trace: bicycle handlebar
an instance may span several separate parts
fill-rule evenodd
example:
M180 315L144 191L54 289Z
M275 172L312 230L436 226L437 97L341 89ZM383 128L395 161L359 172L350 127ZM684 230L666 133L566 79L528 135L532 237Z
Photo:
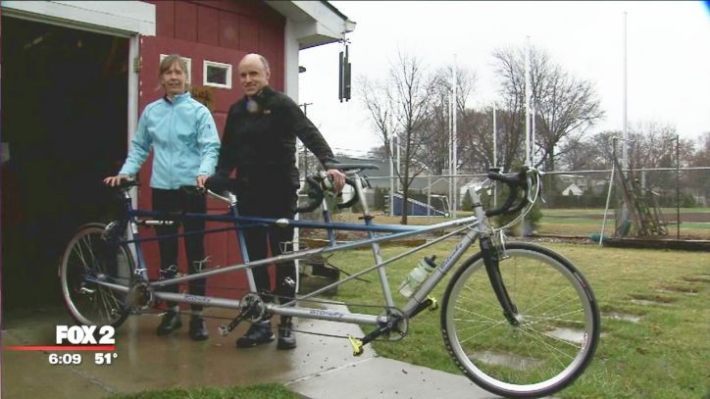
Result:
M328 177L319 174L306 177L306 182L308 189L306 192L309 198L304 205L297 207L296 213L302 213L311 212L317 208L322 202L324 198L324 191L331 189L330 184L325 182ZM356 204L359 199L356 193L352 198L345 202L336 205L338 209L343 209L351 207ZM346 177L346 184L356 188L355 182L350 177Z
M296 213L305 213L310 212L316 209L321 203L323 199L324 195L321 185L314 176L308 176L305 181L309 189L306 192L309 198L309 200L303 205L296 208Z
M487 217L508 213L516 212L522 209L528 202L527 197L528 196L527 167L523 167L518 173L501 174L496 172L489 172L487 177L492 180L499 181L506 184L509 188L508 196L503 205L497 208L485 211ZM523 196L519 198L518 192L521 187L523 190ZM514 205L515 200L519 200L520 202Z

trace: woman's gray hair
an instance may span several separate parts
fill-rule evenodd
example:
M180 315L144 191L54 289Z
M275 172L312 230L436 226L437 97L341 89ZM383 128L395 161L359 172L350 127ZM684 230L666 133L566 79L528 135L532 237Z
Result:
M177 54L170 54L163 58L160 63L159 68L159 72L158 77L161 78L163 74L169 70L176 62L182 70L187 77L188 71L187 64L185 60L181 56ZM190 91L190 86L186 78L186 85L185 87L186 91Z

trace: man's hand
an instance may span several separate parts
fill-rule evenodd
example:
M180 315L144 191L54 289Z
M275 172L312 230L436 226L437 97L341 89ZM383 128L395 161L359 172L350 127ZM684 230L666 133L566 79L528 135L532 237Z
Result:
M123 180L127 180L130 178L126 175L120 175L119 173L119 175L107 177L103 180L104 184L105 184L111 187L115 187L119 185L120 185Z
M331 178L333 182L334 186L334 190L336 194L340 193L345 184L346 177L344 173L337 169L328 169L326 172L327 176Z

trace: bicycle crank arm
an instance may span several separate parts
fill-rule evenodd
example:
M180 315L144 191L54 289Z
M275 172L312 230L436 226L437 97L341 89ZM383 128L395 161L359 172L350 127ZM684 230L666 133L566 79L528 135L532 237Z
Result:
M396 329L401 319L400 317L390 317L388 321L376 329L371 332L361 339L357 339L352 337L348 337L353 348L353 356L360 356L363 352L363 346L367 344L382 335L390 332ZM426 303L427 301L422 302Z
M246 313L241 313L236 317L227 325L222 325L218 327L219 334L222 336L226 336L227 335L237 327L239 323L245 319L249 315Z

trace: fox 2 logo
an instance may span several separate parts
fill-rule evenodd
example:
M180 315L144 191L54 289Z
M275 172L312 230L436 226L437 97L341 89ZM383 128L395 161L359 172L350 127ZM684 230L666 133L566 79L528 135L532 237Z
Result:
M75 326L57 325L56 328L56 343L59 344L67 343L74 344L87 344L110 345L115 344L115 330L113 326L106 325L102 326L97 330L98 326L90 325Z

